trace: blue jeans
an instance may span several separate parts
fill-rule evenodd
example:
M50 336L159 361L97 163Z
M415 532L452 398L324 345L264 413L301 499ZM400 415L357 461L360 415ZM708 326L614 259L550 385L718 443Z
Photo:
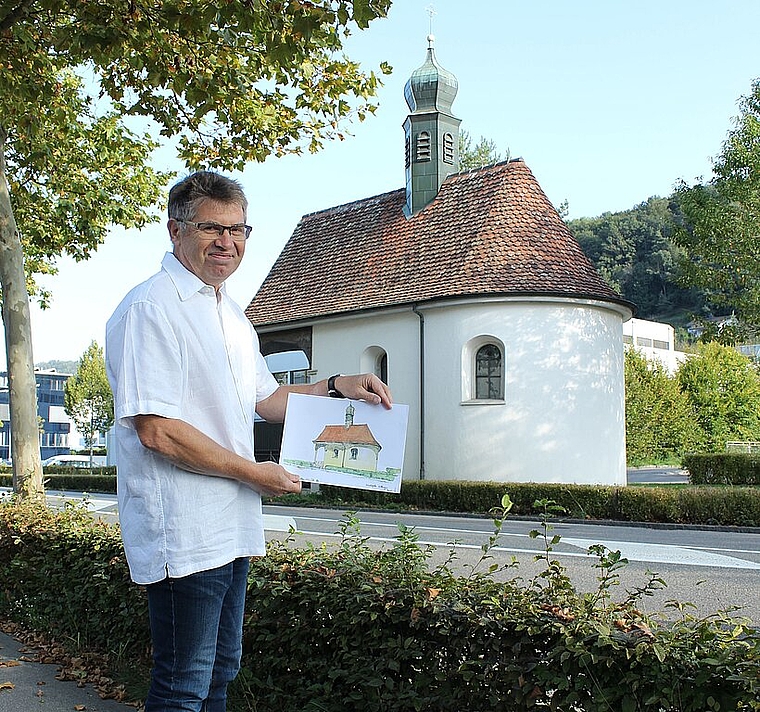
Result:
M239 670L242 651L242 631L246 588L249 563L247 558L240 558L221 567L180 578L168 578L147 587L151 632L153 644L153 666L150 689L145 704L145 712L225 712L227 687Z

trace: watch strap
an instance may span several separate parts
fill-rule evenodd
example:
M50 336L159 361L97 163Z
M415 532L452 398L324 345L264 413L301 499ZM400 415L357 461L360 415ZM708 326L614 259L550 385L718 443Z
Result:
M342 374L336 374L329 377L327 381L327 389L329 397L338 398L342 398L346 397L335 387L335 382L337 378L342 376Z

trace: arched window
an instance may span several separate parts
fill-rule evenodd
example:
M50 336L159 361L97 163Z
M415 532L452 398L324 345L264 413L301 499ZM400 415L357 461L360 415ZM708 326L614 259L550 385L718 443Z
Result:
M500 350L495 344L486 344L478 349L475 360L475 399L483 399L494 400L503 398L502 369L502 355Z
M443 138L443 161L448 164L454 164L454 138L452 134L448 132L445 132Z
M371 346L365 349L361 357L360 365L361 372L372 373L378 376L384 383L388 384L389 373L388 370L388 356L385 350L379 346Z
M481 334L468 340L462 347L462 405L505 405L506 380L506 346L496 335Z
M358 457L358 449L356 448L351 448L350 453L350 459L355 461Z
M388 384L388 363L387 354L383 353L380 357L376 363L376 374L384 383Z

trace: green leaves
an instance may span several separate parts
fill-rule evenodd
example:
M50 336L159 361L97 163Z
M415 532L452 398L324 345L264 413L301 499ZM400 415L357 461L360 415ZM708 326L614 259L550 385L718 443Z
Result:
M495 141L481 137L477 144L473 146L472 138L467 131L461 130L459 137L459 164L461 170L466 170L478 168L500 162L500 161L509 159L509 149L504 156L498 151Z
M700 451L709 452L724 452L727 441L760 440L760 372L750 360L732 348L713 342L700 345L698 353L680 366L677 376L678 385L691 401L697 422L702 432Z
M30 12L7 17L8 29L0 37L0 135L5 134L6 168L15 217L23 238L28 272L53 272L55 258L64 252L84 260L103 240L110 224L138 227L157 218L151 211L171 174L153 169L148 161L158 142L129 130L129 116L149 117L160 136L178 138L178 155L191 168L242 169L248 161L264 161L268 156L316 149L340 132L340 123L352 116L361 118L375 107L371 101L380 82L377 77L341 55L342 39L352 25L362 28L387 13L390 0L291 2L175 0L171 2L144 0L125 4L38 0Z
M92 450L98 434L107 432L114 422L114 411L113 396L107 378L103 350L93 341L81 358L77 372L65 383L64 404L66 413L75 421L77 428L84 436L88 447Z
M760 78L753 82L751 93L740 100L740 111L714 164L714 176L708 184L690 187L683 182L673 196L681 212L679 228L675 236L677 241L686 251L686 258L682 262L685 283L707 289L713 302L735 310L740 320L750 327L760 325Z
M635 348L627 348L624 357L626 440L627 462L632 465L673 461L694 450L701 438L701 433L695 418L695 408L687 393L681 389L677 379L669 374L658 360L650 361Z

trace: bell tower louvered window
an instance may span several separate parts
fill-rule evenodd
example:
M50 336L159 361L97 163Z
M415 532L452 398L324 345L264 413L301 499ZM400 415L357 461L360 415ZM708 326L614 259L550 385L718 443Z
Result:
M452 164L454 163L454 138L452 134L448 132L445 132L443 138L443 160L445 163Z
M417 135L416 156L416 161L420 162L431 161L431 148L430 133L426 131L422 131Z

